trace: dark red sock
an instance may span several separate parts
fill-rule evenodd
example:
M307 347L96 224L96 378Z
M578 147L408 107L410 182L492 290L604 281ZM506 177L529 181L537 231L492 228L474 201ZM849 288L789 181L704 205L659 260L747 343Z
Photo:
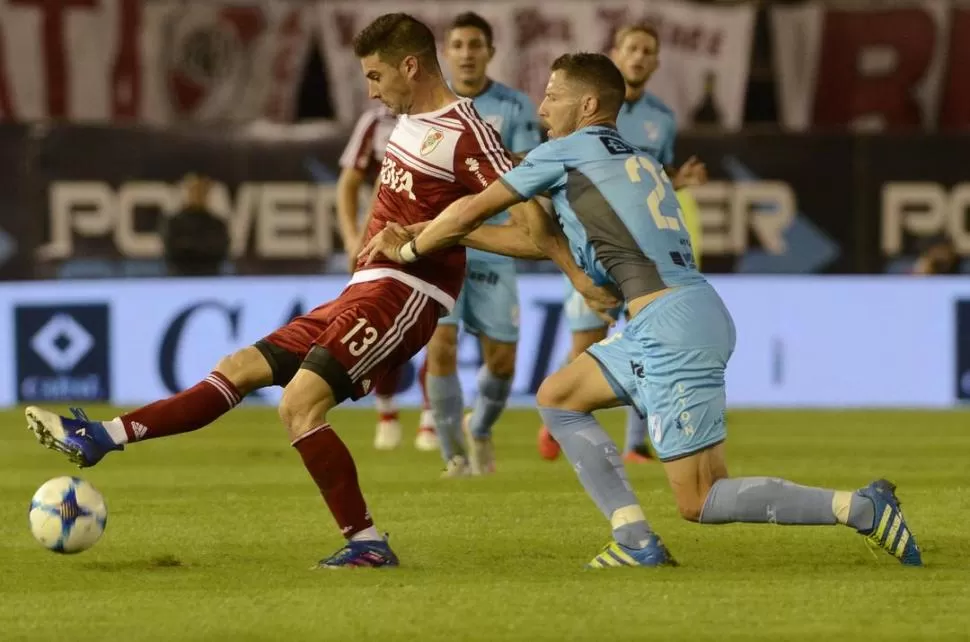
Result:
M398 419L399 414L393 399L399 385L401 373L400 368L396 368L387 373L385 376L378 380L375 386L375 394L377 398L377 410L381 421L393 421Z
M343 535L348 539L357 533L374 525L367 508L359 485L357 472L353 457L345 445L329 424L323 424L303 435L292 444L299 452L307 469L320 491Z
M427 392L427 377L428 367L427 360L425 360L420 369L418 375L419 385L420 385L423 403L422 408L424 410L430 410L431 407Z
M211 423L237 405L242 397L233 383L220 373L212 372L203 381L169 398L157 401L120 417L130 441L139 441L194 431Z

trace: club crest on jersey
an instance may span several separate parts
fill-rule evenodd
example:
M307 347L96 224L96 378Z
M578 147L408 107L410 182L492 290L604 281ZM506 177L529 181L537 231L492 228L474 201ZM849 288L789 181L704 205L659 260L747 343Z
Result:
M432 127L425 136L421 144L420 151L420 156L425 156L431 153L445 137L444 133Z
M650 121L646 121L644 124L644 128L647 135L648 139L652 141L657 140L660 134L658 126L654 122Z

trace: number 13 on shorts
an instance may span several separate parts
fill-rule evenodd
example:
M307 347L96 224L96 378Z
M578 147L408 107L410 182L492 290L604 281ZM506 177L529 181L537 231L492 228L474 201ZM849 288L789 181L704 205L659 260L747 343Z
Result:
M356 319L356 324L339 340L340 344L346 345L349 353L355 357L359 357L372 345L379 339L379 331L365 318L361 318Z

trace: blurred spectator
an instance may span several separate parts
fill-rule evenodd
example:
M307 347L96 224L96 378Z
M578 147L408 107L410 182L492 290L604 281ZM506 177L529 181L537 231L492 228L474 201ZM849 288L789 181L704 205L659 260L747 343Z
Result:
M960 258L952 242L948 237L941 235L928 240L914 266L913 273L921 275L951 275L960 273Z
M186 195L185 205L177 214L162 221L162 233L167 271L170 276L212 276L220 274L222 265L229 255L230 238L226 222L212 213L206 205L211 185L210 178L189 174L184 180Z

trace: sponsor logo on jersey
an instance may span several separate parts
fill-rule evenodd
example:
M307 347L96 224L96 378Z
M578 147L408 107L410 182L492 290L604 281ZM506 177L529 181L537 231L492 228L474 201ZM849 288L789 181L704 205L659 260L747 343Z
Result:
M468 170L475 175L483 187L486 187L490 184L480 171L480 165L476 158L469 157L465 159L465 163Z
M379 179L382 185L397 193L406 192L408 196L409 200L416 200L413 190L413 176L411 172L401 167L389 156L385 156L383 161L382 168Z
M432 127L425 136L420 147L420 156L426 156L432 152L444 138L444 133Z

